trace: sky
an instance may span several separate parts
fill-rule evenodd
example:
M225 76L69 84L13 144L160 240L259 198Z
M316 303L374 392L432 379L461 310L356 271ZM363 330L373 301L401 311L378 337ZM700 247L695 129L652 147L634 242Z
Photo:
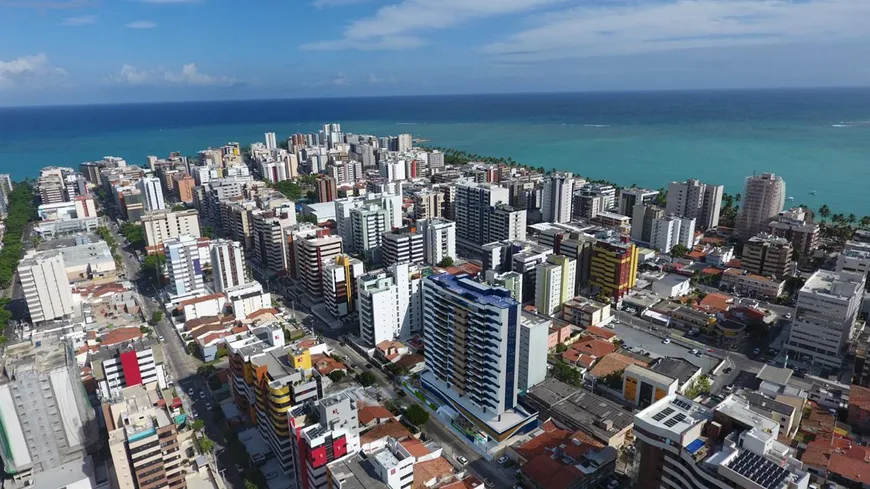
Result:
M870 0L0 0L0 105L100 103L191 100L619 90L857 86L870 86Z

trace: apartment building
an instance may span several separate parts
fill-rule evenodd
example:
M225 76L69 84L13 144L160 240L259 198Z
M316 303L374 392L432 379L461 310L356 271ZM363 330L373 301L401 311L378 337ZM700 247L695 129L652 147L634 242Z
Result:
M794 265L792 261L793 245L787 238L766 234L761 234L751 238L744 246L741 262L741 268L751 273L775 278L784 279L792 275Z
M635 206L641 204L645 205L652 204L659 193L657 190L652 190L634 187L630 188L624 188L619 191L618 208L618 212L624 216L631 216Z
M97 352L89 353L86 360L96 381L102 399L113 399L124 389L135 385L156 383L160 380L165 381L163 346L155 340L140 338L129 342L100 348Z
M576 260L562 255L551 255L546 258L546 262L537 266L536 273L536 282L535 303L538 313L546 315L553 315L559 311L562 305L574 297L576 274Z
M652 223L649 243L651 247L661 252L668 253L677 245L681 245L690 250L694 247L695 218L684 218L672 215L660 218L654 219Z
M63 253L57 250L42 252L27 256L19 263L17 270L31 322L35 324L53 320L71 317L75 310Z
M240 242L229 240L219 239L211 241L210 245L211 261L213 276L213 284L215 292L223 292L228 289L247 283L248 279L247 265L244 256L244 250Z
M296 224L295 209L288 207L283 207L273 210L256 210L251 213L253 228L253 260L260 267L260 271L265 274L274 274L285 271L287 267L287 245L284 230Z
M186 297L197 294L204 290L204 276L197 239L188 235L184 235L177 237L171 238L164 241L164 245L169 283L168 288L170 295L176 298Z
M314 300L322 300L323 294L323 265L343 253L343 241L341 237L330 235L329 230L318 228L312 234L296 237L293 242L295 266L301 279L308 297Z
M665 210L658 206L645 204L637 204L632 211L631 234L632 241L643 243L650 243L653 238L652 228L655 221L662 219L666 216Z
M389 267L395 264L404 262L417 264L421 264L425 261L424 240L424 235L422 229L415 226L409 226L389 232L384 233L382 237L382 263L384 267Z
M332 462L343 458L347 455L358 453L360 449L359 423L357 403L349 394L339 393L314 402L311 408L316 414L317 422L295 427L298 431L298 479L300 483L296 484L302 489L325 489L329 487L327 466Z
M737 237L747 239L767 229L768 222L782 212L786 199L786 188L784 180L772 173L764 173L759 176L755 175L746 178L742 202L736 224L735 233Z
M509 201L509 189L493 185L467 182L455 185L456 195L455 215L457 240L466 245L481 245L496 240L491 238L488 215L491 208L497 204L502 203L506 205Z
M422 228L424 255L424 262L433 265L440 263L443 259L448 257L453 258L457 257L456 250L456 226L455 222L440 218L432 218L434 219L418 220L418 225Z
M408 338L422 330L423 308L422 274L419 266L403 263L392 266L387 270L369 272L358 279L358 291L360 336L368 346L373 346L383 341L389 341L400 338Z
M335 257L333 262L328 262L323 265L323 294L327 310L336 318L343 318L357 312L357 280L365 273L362 261L343 254Z
M172 211L164 209L147 213L143 216L141 220L144 230L147 247L157 247L169 239L185 235L197 238L201 237L201 234L198 211L192 209L180 211Z
M570 221L572 217L572 213L574 182L573 175L569 172L556 172L545 178L543 184L543 200L541 208L542 218L544 222L552 222L565 223Z
M382 247L384 235L388 230L389 214L388 210L377 205L369 205L362 207L356 208L351 211L351 221L354 250L363 254L372 265L376 267L383 265L383 252Z
M137 186L142 194L145 208L146 211L156 211L165 209L165 204L162 184L160 179L155 177L145 177L137 182Z
M810 257L819 244L820 229L820 225L814 222L812 211L802 207L796 207L787 210L780 213L775 220L769 223L767 232L773 235L785 238L791 242L795 252L802 257Z
M671 182L668 187L666 210L668 214L672 214L687 218L694 218L698 229L705 230L718 227L721 208L721 203L724 193L724 186L707 184L701 182L695 179L689 179L684 182Z
M525 393L530 388L544 381L548 371L546 363L539 360L546 357L549 349L549 333L553 323L551 319L535 314L523 311L520 319L518 365L518 388L521 393Z
M618 302L635 286L636 282L638 259L638 251L635 245L622 238L609 238L607 239L600 239L593 245L590 270L590 285L595 289Z
M444 217L444 208L446 204L445 193L439 190L427 189L416 192L413 197L414 205L414 215L417 220L426 219L430 219Z

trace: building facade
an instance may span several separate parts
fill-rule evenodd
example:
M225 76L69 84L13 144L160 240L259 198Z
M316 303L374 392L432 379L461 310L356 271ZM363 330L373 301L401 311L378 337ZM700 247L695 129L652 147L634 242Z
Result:
M577 264L575 260L563 255L549 255L545 262L537 266L536 275L536 282L535 303L538 313L546 315L553 315L559 311L562 305L574 297Z
M554 222L565 223L570 221L572 217L572 212L574 181L572 173L557 172L544 179L543 186L543 200L541 210L543 222Z
M178 297L184 297L196 294L204 290L204 275L200 257L197 239L187 235L164 240L167 272L169 282L168 289L171 296Z
M50 251L38 253L25 258L18 264L18 274L31 321L35 324L52 320L70 317L74 311L74 305L63 255L60 251Z
M768 222L782 212L786 199L786 188L784 180L772 173L764 173L759 176L751 176L746 178L742 202L736 224L735 233L740 238L747 239L767 229Z
M248 282L248 273L242 245L236 241L221 239L210 242L211 263L213 272L213 283L215 292L222 292L228 289L244 284Z
M690 179L684 182L671 182L668 187L666 209L667 213L683 217L696 219L696 228L703 230L718 227L722 200L724 193L724 185L714 185L702 183L694 179Z
M623 297L635 286L636 282L638 259L638 250L634 244L623 242L623 240L610 239L597 241L592 248L590 275L590 285L604 295L618 301Z

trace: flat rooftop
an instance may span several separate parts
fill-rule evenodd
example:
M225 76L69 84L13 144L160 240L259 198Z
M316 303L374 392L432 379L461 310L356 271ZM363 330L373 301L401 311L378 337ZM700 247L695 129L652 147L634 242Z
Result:
M649 369L672 379L678 380L681 386L697 373L701 368L682 358L664 357L649 367Z
M678 436L688 429L712 418L712 411L707 407L679 395L669 395L636 415L639 421L652 425L659 429L668 431Z
M448 273L443 273L438 275L430 276L429 280L441 288L447 290L468 300L477 303L503 309L519 306L519 303L510 296L510 291L504 288L490 286L473 281L466 274L455 276Z
M558 416L557 420L564 424L570 420L572 429L581 429L588 432L602 440L608 440L617 433L633 425L634 421L634 416L619 405L607 399L580 388L574 387L551 377L528 391L527 396L536 400L542 405L548 406L552 413ZM609 420L612 424L612 429L607 429L600 424Z
M389 489L389 486L377 478L375 471L370 461L360 453L337 460L328 465L328 469L331 473L334 480L337 481L342 489Z
M840 272L836 272L825 270L818 270L808 279L800 290L800 294L809 294L834 298L849 298L861 293L864 281L864 276L858 273Z

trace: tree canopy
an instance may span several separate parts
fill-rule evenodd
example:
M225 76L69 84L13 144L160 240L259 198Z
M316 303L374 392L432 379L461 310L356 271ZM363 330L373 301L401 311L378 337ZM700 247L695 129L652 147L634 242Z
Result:
M423 425L428 421L429 417L429 413L423 408L417 404L413 404L405 410L404 417L411 423L417 426Z
M9 202L5 224L6 232L3 238L3 247L0 251L0 288L7 288L11 283L19 262L24 252L24 245L22 240L27 223L36 218L36 207L34 203L33 187L28 182L22 182L17 184L9 195Z

